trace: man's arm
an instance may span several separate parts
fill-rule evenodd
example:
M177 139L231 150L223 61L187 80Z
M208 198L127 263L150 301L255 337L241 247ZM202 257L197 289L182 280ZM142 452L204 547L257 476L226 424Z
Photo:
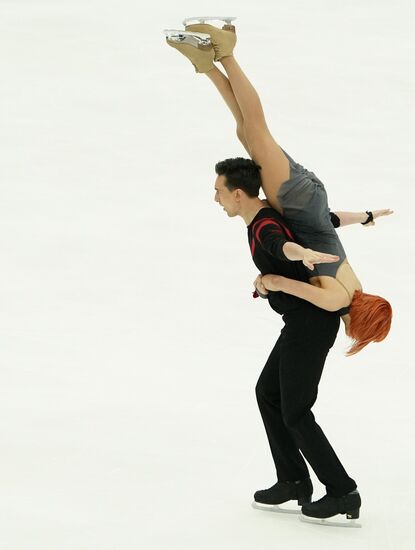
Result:
M287 241L282 248L284 254L288 260L293 261L302 261L305 266L311 270L315 269L314 268L314 264L325 263L331 263L335 262L339 260L339 256L323 253L318 252L311 249L306 249L296 243Z
M370 215L366 212L351 212L337 211L335 212L330 212L331 220L334 227L342 227L347 225L358 224L358 223L362 224L366 227L371 225L375 225L375 221L370 221ZM393 210L389 209L383 209L372 212L373 220L383 216L387 216L393 214Z
M314 269L314 264L335 262L339 260L338 256L325 253L321 253L308 248L305 248L298 244L287 240L283 234L281 227L277 222L270 220L256 231L256 237L263 249L273 256L283 261L302 261L305 266L312 270Z

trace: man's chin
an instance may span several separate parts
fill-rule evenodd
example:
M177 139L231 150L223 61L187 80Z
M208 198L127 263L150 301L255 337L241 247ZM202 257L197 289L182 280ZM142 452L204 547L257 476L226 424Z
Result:
M226 213L228 217L235 217L237 214L234 212L233 212L226 210L223 206L223 211L225 211L225 213Z

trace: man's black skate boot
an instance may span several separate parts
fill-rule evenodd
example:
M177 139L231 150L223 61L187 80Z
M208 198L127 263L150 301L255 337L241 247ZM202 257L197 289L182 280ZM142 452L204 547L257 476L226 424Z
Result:
M328 518L340 514L346 514L347 519L355 519L359 518L359 512L361 505L361 499L359 491L355 490L341 497L333 497L326 495L317 501L311 503L307 503L302 506L302 514L310 517L319 518Z
M313 490L311 479L307 478L308 479L291 482L278 482L273 486L268 489L256 491L254 497L255 502L270 505L276 505L281 504L290 500L297 500L299 506L311 502L311 498Z

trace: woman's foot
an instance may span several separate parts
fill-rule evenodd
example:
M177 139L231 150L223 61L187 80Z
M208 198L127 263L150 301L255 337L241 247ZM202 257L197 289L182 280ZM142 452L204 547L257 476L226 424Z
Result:
M192 32L205 33L210 35L215 54L214 60L218 61L224 57L233 55L233 50L235 46L237 38L234 25L226 24L221 29L209 24L200 23L198 24L194 24L186 25L186 31Z
M167 44L181 52L186 57L191 61L197 73L205 73L214 68L213 60L214 62L215 53L209 34L205 33L184 31L180 30L165 30Z

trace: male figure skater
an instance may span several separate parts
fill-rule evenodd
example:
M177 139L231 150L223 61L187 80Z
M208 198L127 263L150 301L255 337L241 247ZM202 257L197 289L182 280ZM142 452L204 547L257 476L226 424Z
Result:
M278 482L272 488L255 492L254 499L259 504L276 505L295 499L302 508L303 514L321 518L330 517L339 513L347 513L350 518L358 518L361 502L356 483L347 473L320 427L315 421L311 408L315 403L318 387L326 357L336 338L340 318L338 313L325 311L306 301L282 292L269 291L268 296L270 306L281 315L285 324L260 376L256 388L256 396L270 446L277 473ZM261 274L278 273L290 279L307 282L307 274L301 261L310 267L319 263L336 261L337 257L305 249L294 242L292 232L276 209L266 207L258 197L261 180L253 161L245 159L233 159L216 164L215 199L224 209L230 217L241 216L247 225L249 242L253 259ZM303 455L327 490L327 496L311 505L312 485L307 467Z

